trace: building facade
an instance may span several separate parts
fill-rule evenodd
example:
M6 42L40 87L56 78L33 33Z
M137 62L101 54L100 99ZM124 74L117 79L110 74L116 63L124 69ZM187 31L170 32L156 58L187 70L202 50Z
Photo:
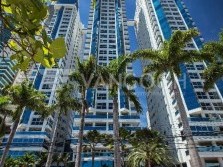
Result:
M53 39L60 37L64 37L67 49L65 57L57 61L58 66L49 69L44 67L39 64L33 65L27 73L28 78L33 84L36 89L44 93L47 97L46 103L50 104L54 104L56 100L55 95L56 90L60 87L61 84L66 83L68 79L68 75L71 71L75 69L75 59L79 54L82 44L82 27L78 10L78 2L75 0L59 0L58 2L50 4L49 9L49 14L48 18L45 22L47 34ZM51 140L53 123L54 123L55 113L44 119L36 112L25 109L21 118L21 121L13 141L9 154L14 157L23 155L27 152L47 152L49 148L50 140ZM60 152L67 151L66 148L69 148L69 139L71 138L73 118L73 113L71 110L66 116L62 115L59 120L57 133L56 146L54 152ZM24 79L24 74L20 73L18 74L15 83L19 83ZM6 135L2 142L4 147L5 143L6 145L8 135Z
M13 70L13 67L15 64L16 63L10 60L10 55L12 55L12 51L10 51L6 46L5 48L5 44L9 39L11 35L10 31L2 27L1 20L0 23L1 32L0 37L0 88L2 88L13 83L15 75L16 75L16 71Z
M221 80L215 84L216 85L207 92L204 92L203 87L204 82L203 75L203 71L206 67L205 62L196 62L192 64L182 64L181 67L182 74L180 78L177 78L177 83L180 90L180 94L185 110L186 108L189 123L195 143L202 161L202 166L207 167L223 167L223 106L222 89L223 85ZM159 49L162 44L162 41L169 39L175 30L187 30L191 28L196 28L194 23L188 12L182 0L137 0L135 17L136 23L136 34L140 49L150 48ZM149 118L151 127L158 130L163 134L171 148L172 155L177 158L181 166L191 167L190 162L189 149L190 145L186 141L186 136L182 136L183 129L179 109L179 104L172 88L172 82L168 73L162 78L161 84L151 92L149 92L148 105ZM191 50L198 50L202 45L202 38L197 37L187 44L186 49ZM144 62L143 65L145 65L149 62Z
M91 5L87 30L85 39L85 47L84 52L83 59L87 59L91 55L96 56L98 65L107 66L111 60L115 59L122 55L130 53L130 46L129 41L127 20L126 15L126 11L125 0L92 0ZM96 130L100 132L100 133L113 134L113 101L109 94L107 87L101 86L96 89L92 90L88 90L87 97L88 103L90 107L89 112L85 118L85 125L84 127L85 133L90 130ZM133 131L139 128L140 119L138 114L137 114L133 104L131 103L119 92L119 116L120 126ZM106 149L102 147L97 149L98 156L95 159L97 166L104 165L102 164L112 160L113 154L108 153ZM80 122L79 116L80 115L76 114L74 120L73 131L72 148L76 151L77 138ZM88 154L87 151L83 158L83 166L91 166L91 156L87 156ZM127 73L132 73L132 66L130 63L126 70ZM111 166L111 163L106 164Z

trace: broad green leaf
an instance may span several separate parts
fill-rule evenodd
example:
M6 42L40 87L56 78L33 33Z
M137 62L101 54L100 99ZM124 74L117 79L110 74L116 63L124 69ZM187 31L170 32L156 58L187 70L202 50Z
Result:
M65 43L64 38L59 38L55 39L51 44L50 47L50 51L52 54L54 58L63 58L65 56L66 52L66 47Z
M10 56L11 61L12 60L15 60L19 58L19 55L18 54L14 54Z
M17 64L15 65L11 68L15 71L19 69L20 69L20 64Z
M43 50L39 49L38 50L36 54L35 54L33 58L34 60L35 61L41 63L43 62L44 56Z
M44 58L41 64L46 67L49 68L51 67L51 64L49 60L47 59L49 58Z
M47 48L43 47L42 47L44 55L48 55L49 54L49 50Z
M30 58L26 58L20 65L20 69L23 71L26 71L28 67L30 62Z

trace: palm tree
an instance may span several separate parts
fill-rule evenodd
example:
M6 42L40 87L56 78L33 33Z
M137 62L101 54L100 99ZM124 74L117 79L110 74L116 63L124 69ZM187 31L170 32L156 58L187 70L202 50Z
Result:
M128 56L120 56L119 58L112 61L110 63L107 67L100 67L99 70L102 76L104 83L109 86L110 95L113 99L113 121L114 141L114 166L117 167L121 167L121 157L120 153L121 153L120 149L119 130L119 110L118 95L120 91L120 94L126 96L129 100L133 102L135 106L137 112L141 112L142 108L136 96L133 91L128 89L128 86L131 86L139 82L140 78L134 77L133 75L129 74L126 73L126 68L128 64L132 61L132 58Z
M180 65L184 63L192 63L195 61L207 60L211 60L210 54L202 52L195 50L186 50L184 49L187 43L191 41L193 37L197 36L199 34L197 30L193 29L185 31L175 31L170 40L164 42L160 50L155 50L149 49L136 51L132 55L133 58L139 58L151 61L150 63L144 70L145 73L153 73L154 79L157 84L163 75L168 72L170 73L173 88L172 88L175 94L175 99L177 99L182 122L184 128L184 132L187 138L187 143L191 146L189 150L191 161L191 166L202 167L201 161L193 139L191 130L188 122L186 110L180 93L179 88L177 85L177 80L175 80L175 74L178 78L181 74Z
M37 166L39 167L43 167L45 164L47 160L48 154L47 152L40 152L36 155L37 157Z
M119 130L120 140L121 152L122 152L121 156L123 164L123 166L127 166L125 165L125 161L126 155L127 155L130 148L129 141L131 137L131 131L124 129L126 128L121 127Z
M84 140L90 147L92 155L92 167L94 167L95 152L96 146L98 143L101 143L103 137L102 136L97 130L92 130L94 131L88 131L86 135L84 135Z
M59 156L60 163L61 161L65 167L67 166L68 162L68 161L70 157L69 153L61 153Z
M32 154L26 153L26 154L22 156L17 159L19 164L19 166L26 167L34 166L36 162L36 157Z
M16 167L18 165L18 161L14 158L11 157L7 157L5 161L5 163L4 167Z
M97 69L96 59L93 57L95 56L89 56L88 60L81 62L78 58L77 61L77 68L69 77L71 81L78 85L80 94L81 94L81 102L82 108L80 112L80 123L78 139L77 152L76 156L75 167L80 167L81 165L81 156L83 141L83 134L84 130L85 116L87 110L88 112L88 106L86 97L87 91L90 88L94 87L96 83L96 67Z
M205 44L203 48L203 52L205 52L213 55L214 59L209 65L208 63L208 68L205 70L204 75L205 80L204 89L207 90L211 88L214 84L217 81L222 78L223 74L223 38L223 31L222 31L219 36L219 41L215 42L210 42Z
M139 164L144 164L145 167L149 167L152 165L173 165L173 160L169 154L169 149L165 144L165 142L163 138L159 133L158 131L150 130L145 128L141 130L138 130L132 134L129 138L129 142L132 146L133 147L128 157L128 161L129 165L133 167L137 167L141 165Z
M67 113L71 110L79 110L81 107L81 105L77 99L73 98L73 86L70 84L65 84L58 91L57 89L56 98L56 103L54 107L56 110L55 115L55 119L54 124L52 130L53 133L52 134L49 151L47 160L46 165L46 167L50 167L51 163L52 163L52 159L54 148L55 143L56 139L56 135L58 126L59 117L62 115L67 115Z
M1 158L0 167L3 167L12 142L14 136L17 128L19 124L21 115L22 115L24 109L27 108L28 108L37 112L41 111L44 107L44 109L48 107L46 107L44 101L45 99L45 95L39 92L33 88L31 84L27 82L24 82L19 85L12 86L8 88L8 89L4 91L8 95L10 99L12 104L15 106L15 110L13 113L12 118L14 122L5 148L3 152L3 154Z
M128 157L128 160L129 166L134 167L138 167L141 165L145 166L146 167L152 167L152 165L162 165L169 166L172 162L172 160L170 156L169 157L168 147L164 144L159 142L158 139L152 139L147 143L141 143L136 147L132 149Z
M12 105L10 104L10 100L8 96L0 96L0 113L1 117L0 130L0 136L3 136L5 133L5 126L6 126L5 122L6 118L12 115L13 113Z

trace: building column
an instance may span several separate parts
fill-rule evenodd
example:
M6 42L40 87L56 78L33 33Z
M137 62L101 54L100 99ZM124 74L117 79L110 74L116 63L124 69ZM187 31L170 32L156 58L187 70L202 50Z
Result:
M201 157L200 159L201 159L202 166L205 167L206 166L205 159Z
M223 160L221 156L220 158L219 156L218 161L220 165L220 167L223 167Z

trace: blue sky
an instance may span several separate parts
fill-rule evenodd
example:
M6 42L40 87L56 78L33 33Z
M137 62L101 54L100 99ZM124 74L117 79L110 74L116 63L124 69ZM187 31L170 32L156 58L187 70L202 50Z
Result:
M216 40L218 39L218 34L223 27L223 0L182 0L186 3L185 4L189 10L189 12L191 15L196 24L200 31L202 36L204 37L205 41Z

